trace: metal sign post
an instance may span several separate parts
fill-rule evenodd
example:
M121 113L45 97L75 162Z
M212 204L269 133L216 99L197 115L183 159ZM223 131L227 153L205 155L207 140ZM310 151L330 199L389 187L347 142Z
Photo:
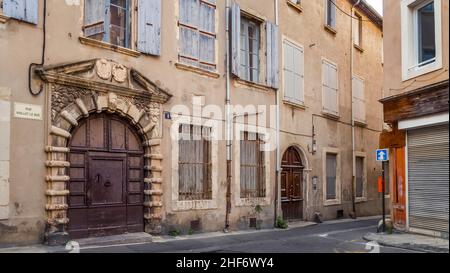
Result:
M386 222L385 203L386 184L385 181L386 181L385 174L385 164L389 159L389 150L387 149L381 149L376 151L376 161L381 162L382 162L382 214L383 212L382 232L385 232Z

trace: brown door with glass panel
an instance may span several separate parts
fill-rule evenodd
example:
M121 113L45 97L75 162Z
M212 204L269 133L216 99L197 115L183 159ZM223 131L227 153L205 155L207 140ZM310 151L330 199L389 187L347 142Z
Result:
M118 117L106 114L99 114L82 121L74 131L70 144L70 157L69 208L68 212L69 220L69 232L72 239L87 237L93 237L120 234L131 232L142 232L144 228L143 203L144 199L143 194L144 188L143 177L143 152L142 143L135 131L127 122Z
M286 221L303 220L303 173L304 167L300 156L295 147L290 147L285 153L282 160L281 189L281 197L283 216Z

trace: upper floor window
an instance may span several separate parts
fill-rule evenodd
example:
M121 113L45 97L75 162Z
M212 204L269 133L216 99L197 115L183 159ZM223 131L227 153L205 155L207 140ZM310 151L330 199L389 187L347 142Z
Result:
M242 17L241 20L241 75L243 79L254 82L259 82L260 64L260 58L259 54L260 46L260 27L261 27L259 22L246 17Z
M283 43L284 57L283 67L284 89L284 98L285 100L296 104L303 105L305 100L304 99L304 51L302 47L297 46L289 41L285 40Z
M366 123L366 112L365 91L365 84L363 79L359 77L355 76L354 76L352 80L353 96L354 116L355 121L364 124Z
M131 48L131 1L127 0L85 0L85 18L84 33L85 37L91 38L109 43L113 45L129 48Z
M402 28L402 40L403 80L407 80L411 78L428 73L435 70L442 68L442 54L441 25L441 0L422 1L416 0L402 0L402 16L401 20Z
M247 12L241 12L240 6L236 3L233 3L230 8L231 10L230 14L231 42L230 52L231 58L231 72L236 78L258 84L266 84L266 86L276 89L279 87L279 50L278 46L279 36L279 27L275 24L257 17ZM262 70L264 64L266 69L265 81L264 81ZM261 38L265 36L265 41Z
M160 55L161 25L161 0L139 0L135 1L127 0L84 0L84 24L83 29L84 33L84 37L108 43L115 46L138 50L143 53L154 55Z
M333 29L336 29L336 0L325 0L325 25Z
M180 38L180 44L179 61L199 68L212 71L216 70L216 0L179 0L180 6L179 24Z
M338 69L337 65L332 63L324 59L323 58L322 65L322 83L323 95L322 93L323 99L323 111L328 114L335 116L339 116L338 81Z
M363 26L363 20L362 16L355 12L353 21L354 23L353 29L354 41L354 45L359 48L362 49L362 44Z

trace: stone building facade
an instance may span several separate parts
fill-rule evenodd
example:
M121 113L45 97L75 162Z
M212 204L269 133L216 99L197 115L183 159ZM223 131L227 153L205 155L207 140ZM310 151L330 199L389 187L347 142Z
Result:
M352 8L356 1L262 1L169 0L129 1L2 1L0 14L0 244L47 242L57 244L75 238L144 231L153 234L177 232L186 233L273 227L276 217L283 217L289 220L313 220L319 213L323 220L349 216L355 207L357 216L380 214L374 181L379 168L370 155L376 144L383 123L380 105L382 68L381 52L382 20L364 1ZM286 99L286 75L303 78L305 100ZM357 99L360 106L367 105L366 118L352 125L352 107ZM352 131L353 127L359 171L352 175ZM304 56L285 55L285 42L302 49ZM339 93L333 113L329 113L329 97L332 90ZM333 66L338 72L334 86L323 80L322 74L332 75ZM304 58L302 75L297 65L287 66L286 61ZM289 182L295 192L287 195L286 177L293 175ZM351 28L358 29L358 45L352 41ZM327 172L327 157L337 167ZM352 79L352 68L364 88ZM359 198L352 198L352 188L358 188ZM353 88L366 96L351 96Z

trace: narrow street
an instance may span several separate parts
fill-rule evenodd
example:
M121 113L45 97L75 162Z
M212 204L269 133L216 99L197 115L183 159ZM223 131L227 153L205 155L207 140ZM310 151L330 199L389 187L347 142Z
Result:
M370 220L345 221L341 222L336 221L307 227L297 228L286 230L263 231L254 233L211 237L210 238L188 239L180 238L172 240L162 240L147 244L126 245L118 246L81 248L81 253L193 253L366 253L371 252L371 249L366 249L367 242L363 240L363 235L376 229L377 219ZM401 249L385 247L380 247L380 253L413 253L412 251Z

